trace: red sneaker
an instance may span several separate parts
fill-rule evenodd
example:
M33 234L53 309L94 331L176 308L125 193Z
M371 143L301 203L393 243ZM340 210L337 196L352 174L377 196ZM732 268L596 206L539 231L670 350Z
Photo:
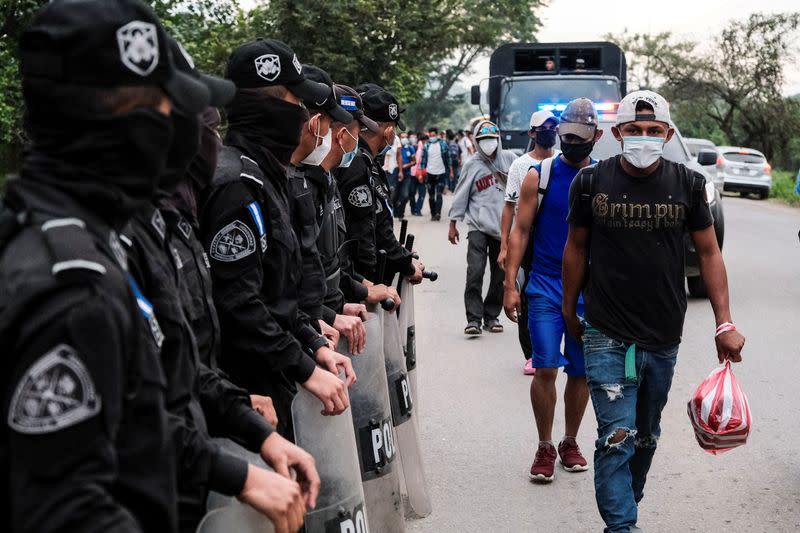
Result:
M536 482L549 483L553 481L554 477L554 467L557 455L557 450L553 444L545 442L541 442L538 447L534 462L531 467L529 478L532 481Z
M558 451L563 468L568 471L575 472L585 471L589 468L586 460L583 456L575 439L571 437L567 437L558 445Z

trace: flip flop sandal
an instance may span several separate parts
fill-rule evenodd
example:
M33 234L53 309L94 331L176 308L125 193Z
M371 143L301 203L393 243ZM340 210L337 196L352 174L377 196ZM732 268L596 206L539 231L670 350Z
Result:
M481 335L482 333L479 324L475 323L470 323L465 327L464 332L467 335Z
M504 331L504 329L503 325L496 321L489 323L485 325L485 329L493 333L500 333Z

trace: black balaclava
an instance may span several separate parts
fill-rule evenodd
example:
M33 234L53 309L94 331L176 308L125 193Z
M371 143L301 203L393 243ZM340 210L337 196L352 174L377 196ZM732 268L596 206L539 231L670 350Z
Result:
M194 157L189 163L188 168L172 196L171 203L185 214L189 214L196 218L197 214L197 199L210 184L215 173L221 142L218 131L221 120L219 112L216 108L209 107L199 115L200 125L200 141L199 149Z
M172 136L172 124L170 117L150 108L138 108L126 113L117 115L94 112L80 106L68 108L70 101L55 82L32 82L28 80L25 86L28 113L26 117L26 130L32 141L22 165L22 179L34 181L62 191L74 198L82 205L96 213L116 228L153 198L159 177L163 173ZM52 102L65 102L64 108L56 108ZM85 89L87 98L93 93L93 89ZM74 88L67 95L75 95Z
M169 150L166 163L166 168L159 180L159 195L170 196L178 185L183 179L191 162L199 151L201 130L198 114L188 114L173 108L171 116L173 127L173 138Z
M289 164L292 154L300 143L302 127L309 118L307 110L302 106L264 95L252 90L238 90L236 97L226 109L228 118L229 128L226 138L226 144L241 148L265 170L273 166L275 161L284 167Z

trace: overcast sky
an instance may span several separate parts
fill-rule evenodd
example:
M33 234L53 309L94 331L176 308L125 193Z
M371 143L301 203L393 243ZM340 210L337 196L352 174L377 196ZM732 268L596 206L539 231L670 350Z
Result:
M800 10L800 0L660 0L550 0L549 6L539 12L544 24L537 35L539 42L560 42L600 40L605 33L620 33L626 28L635 33L654 33L669 31L678 36L697 41L707 40L717 35L730 19L744 19L754 12L760 11L769 13L795 11ZM800 69L796 64L786 66L786 85L784 89L787 94L800 93ZM474 62L475 73L462 80L467 87L488 76L488 58L484 58L479 62Z

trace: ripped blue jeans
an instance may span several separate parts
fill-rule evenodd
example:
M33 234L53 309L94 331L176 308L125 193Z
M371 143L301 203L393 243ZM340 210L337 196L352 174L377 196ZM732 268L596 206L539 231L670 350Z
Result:
M657 353L637 348L635 352L635 379L626 376L625 359L629 347L586 324L583 343L587 380L598 425L598 435L594 457L596 502L606 526L604 533L628 532L637 521L637 504L642 498L647 474L651 465L661 431L660 427L661 413L667 402L677 356L678 345Z

